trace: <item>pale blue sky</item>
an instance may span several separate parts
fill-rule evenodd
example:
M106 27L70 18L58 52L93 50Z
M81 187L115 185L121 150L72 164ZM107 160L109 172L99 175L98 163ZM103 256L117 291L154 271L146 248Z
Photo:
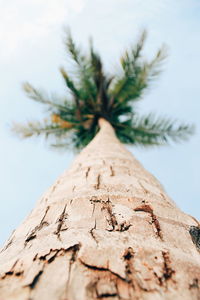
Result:
M199 81L200 59L200 0L151 0L145 1L137 0L16 0L11 1L0 0L1 7L0 12L0 65L1 86L0 91L1 113L0 123L1 127L0 168L1 195L0 210L0 244L4 241L15 227L20 223L34 206L35 202L41 195L70 164L74 155L69 152L61 154L50 151L42 141L34 140L21 141L11 135L9 125L13 120L23 121L42 117L43 107L26 98L21 89L21 83L26 80L38 87L42 87L46 90L64 94L64 86L58 70L59 66L67 64L63 44L63 26L69 25L76 40L85 45L89 36L93 36L95 44L104 58L107 70L115 70L117 59L124 48L137 37L139 31L144 28L148 29L149 37L146 47L146 55L150 56L163 42L168 45L170 54L161 77L138 106L143 112L154 111L162 115L167 115L196 124L196 135L187 143L149 150L131 148L131 150L147 169L153 173L162 183L168 193L182 210L200 219L199 185L200 151L200 137L199 133L200 121L200 86Z

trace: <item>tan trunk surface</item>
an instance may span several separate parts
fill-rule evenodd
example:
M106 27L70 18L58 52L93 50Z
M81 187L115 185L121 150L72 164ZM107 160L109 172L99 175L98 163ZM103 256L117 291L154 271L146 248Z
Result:
M166 194L158 181L142 167L140 163L125 148L117 139L112 128L105 120L101 120L101 130L90 144L78 156L69 170L65 172L40 200L32 212L13 234L1 251L0 258L0 300L51 300L136 299L148 300L171 299L181 300L200 299L200 255L189 233L190 225L198 226L194 219L179 210Z

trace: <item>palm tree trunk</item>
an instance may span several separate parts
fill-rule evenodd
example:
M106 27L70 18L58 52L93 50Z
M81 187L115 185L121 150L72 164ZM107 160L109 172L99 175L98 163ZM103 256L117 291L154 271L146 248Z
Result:
M200 299L200 254L189 232L190 228L198 229L196 222L192 217L180 211L171 199L167 196L159 182L149 173L142 166L125 148L118 140L111 125L102 118L100 124L101 129L94 139L81 153L75 160L70 169L64 173L39 201L32 212L13 234L1 251L0 258L0 300L83 300L106 299L151 299L155 300L164 299Z

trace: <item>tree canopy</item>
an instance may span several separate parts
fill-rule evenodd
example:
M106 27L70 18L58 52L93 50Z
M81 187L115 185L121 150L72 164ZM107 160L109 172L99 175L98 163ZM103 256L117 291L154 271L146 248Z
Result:
M110 75L106 72L101 58L97 51L94 49L92 41L89 42L89 51L86 53L79 47L75 43L70 32L66 33L65 46L68 56L72 63L73 72L68 72L63 68L60 69L66 88L66 96L62 97L50 96L28 83L24 83L23 87L25 92L30 99L47 106L47 115L43 121L35 121L25 124L13 123L13 131L21 137L25 138L37 135L43 135L49 140L51 145L56 148L65 147L72 147L78 149L85 146L89 143L99 130L98 119L105 118L113 127L120 141L126 144L148 146L168 144L171 141L177 142L188 139L194 131L193 125L184 124L180 124L176 121L169 118L159 117L151 113L144 115L139 114L135 104L143 99L144 93L159 75L162 69L162 65L166 57L166 51L165 47L161 47L150 61L146 60L143 55L143 50L147 35L146 31L143 31L136 43L124 52L120 59L120 69L118 73Z

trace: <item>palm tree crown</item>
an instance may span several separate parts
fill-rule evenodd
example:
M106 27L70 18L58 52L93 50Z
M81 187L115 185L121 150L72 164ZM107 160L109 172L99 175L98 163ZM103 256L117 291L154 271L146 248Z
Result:
M67 73L62 67L60 70L69 93L67 98L62 98L50 97L38 90L28 83L25 83L23 87L28 97L47 106L49 117L42 122L29 122L24 125L14 123L13 130L22 137L28 137L36 135L43 135L51 139L51 145L55 147L67 147L72 145L76 148L82 148L90 142L97 132L99 128L98 119L103 118L110 122L114 128L117 136L123 143L146 146L167 144L170 140L175 141L186 139L193 133L193 126L183 124L179 124L168 118L157 117L152 114L141 116L137 113L135 106L136 101L141 100L144 92L148 88L150 84L160 73L162 64L166 57L166 52L164 47L160 48L150 62L145 61L142 55L142 52L146 38L146 31L143 31L136 44L125 51L120 60L120 73L112 75L106 74L99 54L94 50L92 42L90 42L89 53L85 55L80 48L76 46L70 32L68 32L65 43L67 51L73 63L74 71L72 75Z

